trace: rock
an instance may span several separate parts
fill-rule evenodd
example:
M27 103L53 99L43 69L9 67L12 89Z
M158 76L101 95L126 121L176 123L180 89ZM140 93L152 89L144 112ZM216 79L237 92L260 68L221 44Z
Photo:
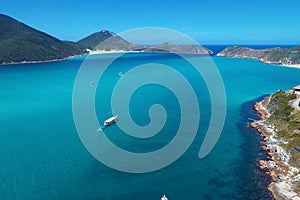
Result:
M272 161L268 161L268 168L273 169L277 167L277 166L276 162Z
M293 198L297 196L297 193L293 192L291 189L290 184L289 184L285 182L278 182L280 183L275 183L274 186L276 188L278 196L279 196L285 199L289 199Z
M296 150L299 152L300 152L300 146L296 146L295 149Z
M279 180L280 179L282 181L288 180L287 179L287 178L281 174L280 174L277 176Z
M260 169L264 170L262 169L268 169L268 162L264 160L259 160L258 162Z

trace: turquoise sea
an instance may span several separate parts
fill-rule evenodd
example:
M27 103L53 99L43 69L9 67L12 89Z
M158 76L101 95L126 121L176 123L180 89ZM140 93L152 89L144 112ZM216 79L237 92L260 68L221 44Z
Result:
M285 90L299 84L300 76L300 69L268 65L249 59L238 59L218 57L212 57L223 78L227 95L227 113L225 125L221 137L212 152L206 158L198 159L198 152L209 122L210 105L207 88L201 78L193 76L195 72L178 63L177 58L167 54L127 54L112 65L108 70L97 88L96 103L96 110L99 121L103 121L111 115L109 96L115 82L120 78L118 74L121 70L124 74L135 65L152 62L167 64L184 74L190 81L200 98L201 120L200 128L196 138L186 153L179 159L167 167L154 172L142 174L135 174L120 172L105 166L90 155L81 142L75 128L72 112L72 91L77 72L82 62L82 57L59 62L36 64L28 64L4 66L0 68L0 199L55 199L59 200L78 199L97 199L101 200L110 199L131 199L158 200L165 193L170 200L202 199L272 199L265 188L269 181L258 168L256 161L266 156L259 146L260 137L255 130L246 128L248 119L257 117L252 111L252 105L264 95L275 92L279 89ZM134 120L141 125L149 124L149 118L145 117L151 105L158 102L165 106L166 110L170 109L166 126L162 131L173 133L178 127L178 104L172 93L165 88L152 85L139 89L133 97L131 111ZM149 152L160 148L167 144L174 136L161 134L148 139L133 139L121 133L116 124L104 130L106 135L120 147L135 152ZM112 54L94 56L100 63ZM202 57L193 57L197 62L201 62Z

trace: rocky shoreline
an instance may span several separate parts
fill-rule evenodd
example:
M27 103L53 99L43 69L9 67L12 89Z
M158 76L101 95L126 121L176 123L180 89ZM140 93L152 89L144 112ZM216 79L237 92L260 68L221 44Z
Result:
M266 121L271 115L267 109L263 104L263 102L259 102L254 105L255 111L260 115L261 119L257 121L250 123L250 127L254 128L259 132L262 137L261 145L263 149L267 152L268 156L268 160L259 160L258 163L261 169L266 171L266 175L271 178L272 182L268 185L267 189L276 200L300 200L300 195L296 191L296 182L299 182L300 178L300 170L292 166L288 163L290 156L280 145L286 143L287 141L280 139L276 139L277 131L274 125L265 123Z

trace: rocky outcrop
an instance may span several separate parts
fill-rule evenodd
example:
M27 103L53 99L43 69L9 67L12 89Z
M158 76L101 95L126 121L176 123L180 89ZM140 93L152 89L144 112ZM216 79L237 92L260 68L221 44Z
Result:
M282 127L277 124L277 115L282 116L282 110L283 104L289 104L293 101L291 97L293 96L292 91L285 92L279 91L278 92L265 98L262 102L256 103L254 107L257 112L261 116L261 120L255 121L250 124L250 126L255 128L262 135L262 148L268 153L268 159L257 161L261 169L266 171L266 175L272 179L272 183L267 188L275 199L286 200L300 200L299 190L300 176L300 171L299 167L291 164L294 154L287 149L292 145L290 144L293 140L291 136L290 140L280 135ZM295 114L292 110L289 115L291 118ZM283 120L282 123L286 123Z

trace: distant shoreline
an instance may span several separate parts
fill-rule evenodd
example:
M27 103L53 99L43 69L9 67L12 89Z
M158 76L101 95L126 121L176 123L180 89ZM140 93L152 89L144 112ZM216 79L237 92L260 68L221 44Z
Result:
M12 65L30 64L49 63L63 61L73 58L76 58L81 56L96 55L112 54L117 53L174 53L172 52L150 52L144 51L124 50L108 50L110 51L102 50L98 50L94 51L90 50L89 53L81 54L79 55L69 56L65 58L49 60L39 61L26 61L16 62L2 63L1 62L0 67ZM262 60L254 57L247 57L229 56L223 55L219 53L215 55L198 54L194 53L188 53L191 55L202 55L214 57L221 57L232 58L245 59L249 59L256 60L262 63L269 65L279 66L283 67L296 68L300 69L300 64L280 64ZM185 53L181 53L179 54L183 54Z
M3 66L15 65L28 64L32 64L49 63L63 61L65 61L69 59L80 57L82 56L93 55L111 54L116 53L125 53L123 52L130 53L138 53L138 51L123 51L119 50L121 51L91 51L91 53L80 54L80 55L69 56L65 58L49 60L39 61L26 61L16 62L2 63L1 62L0 67Z
M69 56L65 58L57 59L50 60L38 61L25 61L17 62L1 63L0 66L1 67L13 65L29 64L36 64L45 63L49 63L63 61L67 60L71 58L74 58L79 57L87 54L83 54L81 55Z
M117 50L111 50L107 51L103 50L99 50L95 51L89 51L89 53L82 54L71 56L69 56L65 58L49 60L39 61L25 61L17 62L1 63L0 66L18 65L23 64L32 64L47 63L63 61L73 58L82 57L80 56L97 55L109 54L120 53L145 53L140 51L135 51Z
M284 64L279 64L266 61L262 61L257 58L253 57L243 57L231 56L215 55L213 56L218 57L223 57L235 59L246 59L255 60L259 62L267 65L271 65L283 67L295 68L299 68L300 70L300 64L290 64L292 65Z
M112 54L125 53L151 53L156 54L154 53L165 54L169 54L173 53L180 54L186 54L204 56L212 56L210 55L205 54L189 53L185 53L167 52L151 52L143 51L125 50L112 50L106 51L102 50L99 50L95 51L90 51L89 53L72 56L69 56L65 58L59 59L48 60L42 61L23 61L19 62L1 63L0 66L1 67L13 65L30 64L49 63L63 61L73 58L82 57L80 56L98 55Z

